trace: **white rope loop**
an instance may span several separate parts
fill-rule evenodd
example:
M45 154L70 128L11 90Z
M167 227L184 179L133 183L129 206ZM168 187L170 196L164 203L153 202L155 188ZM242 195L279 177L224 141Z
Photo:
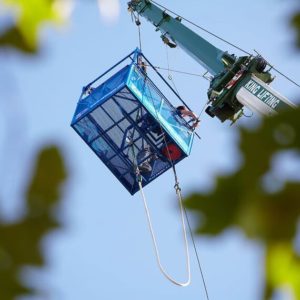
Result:
M184 213L181 194L179 188L176 189L176 193L180 204L180 209L181 219L183 231L185 245L186 267L188 278L186 282L180 282L172 278L165 270L161 263L160 256L156 239L151 219L150 214L145 195L143 189L141 180L138 180L139 187L143 200L145 210L147 217L148 225L151 235L155 252L156 258L159 268L162 273L168 280L174 284L179 286L184 287L188 286L191 282L190 258L186 230L184 218Z

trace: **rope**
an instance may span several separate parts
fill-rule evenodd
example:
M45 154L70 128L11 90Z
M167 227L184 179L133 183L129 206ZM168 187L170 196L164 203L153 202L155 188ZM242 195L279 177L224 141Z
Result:
M186 211L186 210L182 204L182 200L181 189L179 185L178 177L175 166L170 156L169 150L167 147L168 151L168 154L170 162L171 162L174 176L175 182L174 188L176 189L176 192L180 200L180 209L182 212L182 208L183 208L185 216L188 226L190 235L192 240L193 246L197 261L199 269L204 287L206 295L206 299L209 300L208 292L207 288L206 283L202 269L198 253L195 242L194 237L190 224L187 212Z
M176 86L173 78L170 72L175 72L188 75L199 76L205 78L206 80L210 80L203 75L196 74L185 72L174 70L169 68L169 59L168 61L168 68L164 68L156 66L153 66L154 68L159 69L166 70L168 73L168 79L171 80L173 86L177 94L179 95L179 92ZM206 101L202 109L198 115L197 115L199 120L204 110L209 102L209 100ZM195 132L195 135L200 139L202 138ZM150 66L147 64L145 64L145 66ZM168 58L168 53L167 56Z
M191 279L190 269L190 265L189 250L187 242L185 224L184 219L182 214L184 210L185 217L187 221L188 226L190 235L192 240L193 246L197 261L202 280L204 287L206 295L206 299L209 300L208 292L206 284L199 257L189 220L186 210L183 205L182 200L181 189L179 183L178 177L175 166L171 157L165 136L163 135L164 142L166 146L169 161L171 164L173 172L175 183L174 187L176 191L177 197L179 199L181 216L182 224L184 232L185 244L186 244L187 264L188 268L189 282L186 286L190 283ZM154 246L155 248L157 261L162 272L172 283L179 284L173 281L173 279L169 277L167 273L164 272L160 263L159 252L158 254L157 247L155 237L151 223L151 220L144 193L140 181L139 184L140 189L144 202L144 204L148 220L148 222L152 237ZM152 103L157 117L158 119L158 113L155 107L154 102L152 96L151 97ZM161 123L159 123L161 131L162 129ZM169 67L169 60L168 65ZM141 178L141 176L138 177Z
M254 53L255 52L264 59L271 68L272 69L278 73L292 83L298 87L300 87L300 85L289 77L284 74L276 68L266 60L264 56L262 56L259 52L254 49Z
M198 117L199 119L207 106L210 100L208 99L204 104L201 110L198 115Z
M193 245L194 250L196 257L198 265L202 280L203 285L205 290L206 298L208 300L209 300L208 290L202 269L201 265L200 260L195 242L193 232L191 228L188 215L185 208L182 204L182 200L181 200L180 204L181 204L180 208L181 210L183 206L183 208L186 220L188 225L189 231ZM176 189L176 193L178 190L180 194L180 199L182 199L181 191L179 184L177 173L175 167L175 166L171 160L173 172L175 181L175 185L174 188Z
M183 232L185 247L186 264L186 268L188 276L187 282L180 282L172 278L164 268L161 263L161 261L157 243L154 230L152 224L150 213L145 195L143 190L142 181L142 176L141 176L133 144L131 144L133 159L133 168L136 175L137 180L143 201L146 214L147 218L148 225L151 235L155 252L156 259L160 270L165 277L171 282L176 285L183 287L185 287L189 285L191 281L190 258L188 244L185 224L184 219L184 214L183 209L182 198L180 193L180 189L176 190L177 195L180 205L180 212ZM164 139L166 146L167 143L164 135ZM170 152L169 155L170 158Z
M172 75L170 73L170 67L169 58L168 47L167 45L165 46L166 52L167 63L168 69L168 78L172 83L174 88L178 95L180 95L173 79Z
M201 274L202 281L204 286L207 300L209 300L208 292L203 272L202 270L198 253L195 243L193 234L187 213L183 205L182 200L181 190L179 184L177 173L169 151L168 147L166 147L168 155L168 158L172 166L175 182L175 186L177 197L179 201L180 205L181 218L184 237L185 243L188 279L185 283L180 283L175 280L171 277L169 275L164 269L161 264L159 253L156 240L154 231L152 225L151 218L149 210L143 189L142 184L142 177L137 166L137 176L139 187L143 200L148 222L148 225L150 230L153 243L155 250L157 262L161 271L166 278L173 283L180 286L186 286L190 284L191 280L190 261L189 250L187 241L186 230L184 219L183 212L187 221L188 226L192 241L198 264L199 269ZM165 145L167 145L167 141L164 135L163 137ZM153 105L155 109L154 102L152 97L150 97ZM155 108L156 115L159 114ZM160 122L159 124L161 129L162 129Z
M167 47L169 46L165 45L166 52L167 64L168 77L171 81L172 77L170 73L170 66L169 59L168 48Z
M141 35L141 31L140 27L142 26L138 25L137 24L138 29L139 41L139 45L141 52L142 50L142 42Z
M139 47L142 52L142 45L141 32L140 27L141 23L140 21L139 14L137 14L137 17L133 11L131 13L131 18L133 22L134 20L134 22L138 28L138 32L139 46Z
M176 189L176 193L180 206L180 210L181 220L184 238L185 250L186 262L186 266L188 277L187 281L182 283L174 279L166 272L161 263L159 252L154 231L152 224L151 218L145 195L143 190L142 183L142 178L139 169L137 165L136 171L137 179L139 187L143 201L145 210L147 217L148 225L151 235L154 247L156 258L159 268L164 276L171 282L176 285L180 286L185 287L189 285L191 281L190 258L187 238L186 229L184 218L184 214L181 194L177 178L176 170L175 170L173 161L172 161L168 146L166 138L164 133L163 138L167 151L169 160L172 166L175 176L176 183L175 185ZM152 102L153 107L154 107L157 119L158 119L158 112L155 106L153 97L150 95ZM160 128L163 133L163 130L161 124L159 123Z
M251 114L250 115L246 115L244 112L242 113L244 117L251 118L254 114L251 110Z
M171 72L187 75L201 77L206 78L204 79L209 80L208 78L203 75L189 72L177 70L169 68L160 67L158 66L154 66L155 69L158 69L166 71ZM148 66L150 65L145 65Z
M274 70L289 81L295 85L300 88L300 84L299 84L293 80L289 77L285 75L277 69L276 68L272 66L273 71Z
M201 276L205 291L206 295L206 299L209 300L208 290L206 284L206 283L202 269L198 253L195 242L193 232L191 228L191 226L189 220L188 215L184 206L185 219L186 218L189 230L193 245L194 250L198 264L199 269L201 274Z
M160 270L165 277L171 282L176 285L183 287L185 287L189 285L191 281L190 260L188 244L187 239L186 229L184 219L184 214L181 195L180 192L177 193L180 205L180 209L181 219L183 231L185 245L186 267L188 275L188 278L186 282L180 282L172 278L166 271L162 265L155 235L147 202L143 189L142 184L141 176L139 176L138 179L139 188L142 196L145 210L147 217L148 225L151 235L155 252L157 262Z
M166 44L166 55L167 59L168 73L168 78L172 83L175 90L179 96L180 96L179 92L175 84L175 82L171 74L170 75L170 70L169 65L170 67L169 58L168 47ZM201 112L197 117L198 122L200 121L200 117L205 107L204 107ZM196 131L196 128L192 129L195 131ZM196 132L194 133L198 136ZM205 105L209 102L207 100L207 103ZM200 136L199 138L201 139Z
M209 300L208 291L206 284L206 283L202 269L198 253L195 242L194 237L186 210L183 206L182 203L182 199L181 201L180 199L180 210L183 207L184 212L187 222L189 230L190 235L192 240L193 246L197 261L198 265L205 291L206 295L206 299ZM173 163L174 162L170 159L172 166L175 181L175 185L174 188L176 189L176 193L179 193L180 196L179 196L181 200L182 198L181 191L181 189L179 185L178 177L175 166ZM170 154L168 150L169 159L170 158Z

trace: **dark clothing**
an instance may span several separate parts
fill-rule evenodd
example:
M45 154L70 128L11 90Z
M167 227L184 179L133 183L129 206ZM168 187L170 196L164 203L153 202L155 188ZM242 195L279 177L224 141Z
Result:
M158 122L148 113L141 118L142 122L141 123L141 128L148 131L148 130L158 135L162 134L162 130Z

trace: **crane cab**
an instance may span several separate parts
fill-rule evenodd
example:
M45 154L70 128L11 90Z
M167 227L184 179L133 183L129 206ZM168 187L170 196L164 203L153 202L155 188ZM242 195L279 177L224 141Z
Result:
M291 107L296 107L289 100L281 95L269 86L273 79L267 67L267 62L260 56L255 57L245 56L237 59L237 61L230 65L219 74L215 76L211 82L208 92L208 96L210 104L206 109L206 113L215 118L215 116L223 122L228 119L234 122L241 114L243 107L245 106L252 110L264 115L271 115L276 114L278 110Z

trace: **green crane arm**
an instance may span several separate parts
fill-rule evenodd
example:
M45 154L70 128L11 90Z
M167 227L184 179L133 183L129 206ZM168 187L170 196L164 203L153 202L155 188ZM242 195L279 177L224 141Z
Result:
M163 41L171 47L179 46L205 68L209 72L213 75L207 94L209 99L210 104L205 111L212 117L218 117L221 121L230 120L234 123L242 114L243 105L264 115L269 115L277 113L277 108L288 107L295 107L292 103L271 88L269 85L274 79L266 68L268 64L262 57L243 56L239 57L234 56L222 51L182 24L180 17L173 17L163 10L150 0L131 0L128 4L129 10L143 16L155 26L157 31L161 32Z
M231 59L229 55L211 44L191 30L182 24L179 17L175 18L172 17L148 0L131 0L128 4L130 10L137 12L140 15L144 17L156 27L156 30L162 32L162 38L167 44L171 45L173 44L168 42L170 38L175 44L179 46L191 56L209 72L213 75L219 74L225 67L222 59ZM231 60L235 60L232 57Z

